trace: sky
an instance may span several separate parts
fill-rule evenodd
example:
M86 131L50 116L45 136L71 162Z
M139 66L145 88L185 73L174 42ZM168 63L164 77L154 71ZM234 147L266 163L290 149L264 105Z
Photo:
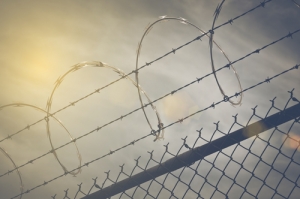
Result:
M131 0L118 1L88 0L42 1L30 0L16 1L0 0L0 44L0 106L17 103L29 104L46 110L47 102L55 86L55 82L75 65L87 61L97 61L121 69L125 74L135 70L136 65L137 47L148 25L158 20L160 16L181 17L205 31L211 29L215 10L221 0L167 0L163 1ZM169 144L169 149L176 154L182 143L182 138L188 136L187 140L191 145L198 136L197 130L203 127L203 136L211 137L215 127L214 123L220 121L220 129L227 132L233 121L232 115L238 114L238 120L245 125L252 113L251 109L257 105L257 114L264 116L270 106L270 100L276 96L276 107L283 108L289 97L289 91L295 88L294 97L300 98L299 71L294 70L244 93L241 106L234 107L227 103L222 103L214 108L194 116L165 130L164 139L153 142L154 137L148 137L128 147L83 168L80 174L75 177L67 175L27 194L22 198L50 198L57 193L57 198L63 198L65 190L69 188L69 194L73 196L81 182L84 190L88 190L92 184L92 178L98 177L99 185L105 178L108 169L115 178L119 171L119 165L125 164L125 170L129 173L135 164L134 160L141 156L141 163L145 163L149 157L148 151L154 150L154 158L160 159L165 149L164 145ZM214 38L232 62L300 28L300 10L292 1L274 0L260 8L215 31ZM201 41L197 41L144 68L139 71L139 83L150 99L154 100L211 72L209 40L206 36ZM137 89L129 80L122 80L114 84L62 111L55 115L75 138L83 135L98 127L107 123L140 107L140 103ZM269 47L234 64L243 89L247 88L300 63L300 37L299 32L291 38L287 38ZM84 137L76 142L82 158L82 163L88 162L150 133L150 128L141 110L96 132ZM223 99L213 75L153 104L165 125L169 124ZM121 77L112 70L91 66L82 68L67 75L53 94L51 110L53 112ZM160 22L154 26L143 41L139 59L139 67L155 59L202 34L197 29L174 20ZM51 150L46 129L46 122L42 121L10 139L0 142L0 147L8 153L16 165L21 165ZM45 112L29 107L7 107L0 110L0 140L8 136L46 116ZM51 153L20 169L25 190L30 189L65 172ZM216 22L216 27L260 4L259 0L246 1L226 0ZM20 193L20 184L17 173L13 172L0 178L0 198L10 198ZM232 70L224 69L216 74L225 93L229 96L239 91L238 82ZM69 145L57 151L58 157L67 170L76 169L79 164L75 145ZM69 141L68 133L54 119L50 117L50 132L53 145L57 147ZM217 70L228 63L220 51L214 46L213 50L214 62ZM0 173L2 174L13 168L12 162L0 151ZM154 111L148 106L145 111L153 128L157 129L157 119ZM291 133L300 135L299 126L295 126ZM242 151L236 155L237 159L244 156ZM288 125L282 125L283 131L288 131ZM262 167L257 173L262 174L266 172ZM226 158L219 157L221 166ZM294 172L300 168L295 167L288 172ZM185 176L190 176L190 172L186 171ZM275 139L282 140L279 134ZM136 76L129 75L134 81ZM205 172L205 167L198 169ZM204 144L203 139L198 145ZM267 138L270 132L265 132Z

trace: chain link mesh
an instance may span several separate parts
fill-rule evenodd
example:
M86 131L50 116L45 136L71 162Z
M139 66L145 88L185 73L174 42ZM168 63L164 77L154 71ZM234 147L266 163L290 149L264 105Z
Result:
M135 165L130 172L125 171L125 166L121 165L116 179L111 178L110 171L105 172L107 177L101 182L95 177L89 190L82 190L82 183L78 185L78 189L75 195L68 194L66 189L63 199L71 199L82 198L86 199L101 198L210 198L218 199L223 198L298 198L300 191L299 180L300 168L299 137L291 130L300 128L300 103L293 95L293 89L290 93L290 97L282 110L275 106L275 98L270 100L271 105L265 116L258 116L256 107L252 108L252 114L246 125L239 123L237 115L232 116L233 122L228 131L222 130L219 126L219 122L215 122L215 130L210 136L202 135L202 129L197 130L198 136L196 140L190 140L186 137L182 139L182 144L176 152L169 150L169 144L165 145L165 150L160 159L154 159L153 151L149 152L149 160L143 165L139 162L140 156L135 161ZM175 164L182 165L182 167L174 170ZM287 108L291 102L298 105ZM270 112L278 112L269 117ZM194 161L195 153L199 160ZM250 124L254 119L260 121ZM60 198L54 194L53 199ZM272 120L273 127L269 125ZM150 164L155 166L150 168ZM232 131L239 128L236 132Z

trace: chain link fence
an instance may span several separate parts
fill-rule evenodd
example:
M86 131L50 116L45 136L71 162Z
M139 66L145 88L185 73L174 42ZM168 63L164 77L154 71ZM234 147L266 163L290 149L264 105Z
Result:
M170 148L169 144L165 145L165 150L160 159L155 158L152 151L148 152L150 157L145 161L141 161L141 157L135 158L135 166L128 171L124 164L120 166L120 171L116 172L107 171L105 179L101 180L94 178L89 189L84 188L83 184L79 184L77 190L73 191L65 190L63 199L71 199L82 198L86 199L105 198L297 198L300 193L299 186L300 162L299 153L300 135L299 131L300 109L299 100L293 96L293 89L285 106L281 109L275 106L275 98L271 100L271 105L265 116L259 116L256 111L256 107L252 108L253 113L246 125L242 124L237 115L232 116L233 122L229 130L220 129L219 122L215 122L215 130L209 135L202 133L202 129L197 130L199 136L195 139L188 137L182 138L182 145L175 151ZM257 55L263 50L287 38L293 38L293 34L300 33L300 28L232 62L220 68L177 89L155 100L143 105L139 108L132 111L74 139L56 148L52 147L50 151L21 165L17 166L4 149L0 149L13 164L15 168L0 175L0 178L17 170L20 180L21 193L12 198L20 198L34 190L45 186L49 183L70 174L76 174L80 172L81 168L134 144L139 141L151 136L156 136L156 139L160 138L160 132L165 129L205 110L215 108L217 104L229 102L234 97L242 97L242 93L264 83L268 83L275 78L287 72L299 68L298 64L274 76L243 90L240 85L241 91L229 97L222 92L224 99L175 122L165 126L159 120L157 132L153 129L150 133L102 156L81 165L81 156L78 150L79 167L69 171L61 164L56 155L57 150L75 142L80 139L98 131L104 127L114 123L149 105L175 93L180 90L200 81L210 75L214 75L221 70L226 68L230 69L231 65L253 55ZM57 113L70 107L131 74L138 74L138 71L190 44L210 34L210 44L212 48L214 30L229 24L236 20L257 9L264 6L273 0L265 0L257 6L216 27L212 26L211 30L180 46L128 74L123 73L118 69L110 66L106 68L111 68L121 76L121 78L108 84L56 111L50 115L51 99L47 103L48 110L44 111L47 116L4 138L0 142L7 140L44 120L47 122L47 132L50 136L50 129L48 125L49 117L53 117ZM50 154L54 154L63 169L64 173L29 189L23 191L23 183L19 169ZM54 90L60 85L66 74L77 70L87 65L105 66L102 62L86 62L75 66L57 80ZM29 106L38 110L36 106L20 103L15 103L0 107L0 109L10 106ZM162 18L157 21L175 19L187 24L186 20L182 18ZM222 7L224 0L218 6L215 12L215 21ZM58 199L63 197L54 194L53 199ZM221 92L222 89L216 79Z
M234 121L228 131L220 130L219 122L215 123L215 130L210 136L202 134L202 129L198 130L198 139L190 140L186 137L182 139L182 144L178 150L174 152L169 149L169 144L165 145L165 151L160 159L154 159L153 151L148 152L150 157L145 164L139 163L140 156L135 160L136 164L129 173L122 164L115 179L110 171L106 172L106 178L102 182L94 177L90 190L83 190L82 184L79 184L75 195L70 195L66 189L63 199L71 199L81 198L85 199L114 198L212 198L216 199L225 198L299 198L300 190L300 155L299 151L300 135L300 103L293 95L293 89L285 106L282 110L275 106L275 98L270 100L271 105L265 116L259 116L256 111L256 107L252 108L252 114L246 125L240 123L237 115L232 116ZM59 199L55 194L52 199ZM258 122L251 123L254 119ZM270 112L276 112L272 116ZM207 144L198 144L203 142Z

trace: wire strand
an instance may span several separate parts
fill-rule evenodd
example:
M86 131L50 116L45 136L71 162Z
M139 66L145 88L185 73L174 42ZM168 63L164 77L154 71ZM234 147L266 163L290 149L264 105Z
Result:
M146 138L154 134L151 133L138 139L132 142L117 149L97 158L83 164L80 168L87 166L92 163L98 160L102 159L107 156L114 154L114 153L134 144L135 143ZM270 83L271 80L280 76L292 70L297 69L298 69L300 65L297 65L292 67L277 74L270 78L268 78L262 81L243 90L239 93L238 94L239 95L260 85L266 83ZM224 99L223 99L205 108L195 112L185 117L178 121L176 121L167 125L168 126L162 127L165 129L175 124L180 123L184 120L193 116L199 113L207 110L211 108L215 108L215 106L220 104L224 102L228 102L228 100ZM44 181L44 183L38 185L22 193L11 198L12 199L17 197L23 194L23 195L29 193L34 190L40 187L47 185L47 184L56 180L66 175L66 173L63 174L58 176L47 181ZM234 94L228 97L229 99L232 98L237 97L237 92ZM70 172L80 169L79 168L79 167L69 171Z

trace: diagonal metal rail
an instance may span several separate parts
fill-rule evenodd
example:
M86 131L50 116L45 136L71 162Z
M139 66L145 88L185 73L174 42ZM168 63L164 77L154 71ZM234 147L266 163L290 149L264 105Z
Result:
M114 184L108 187L102 189L89 195L82 198L83 199L105 199L120 193L153 179L181 168L192 164L197 161L201 160L207 156L254 136L287 122L300 116L300 102L298 104L284 110L238 130L234 132L217 139L211 142L195 148L188 151L182 154L172 158L160 164ZM243 132L248 132L247 135Z

